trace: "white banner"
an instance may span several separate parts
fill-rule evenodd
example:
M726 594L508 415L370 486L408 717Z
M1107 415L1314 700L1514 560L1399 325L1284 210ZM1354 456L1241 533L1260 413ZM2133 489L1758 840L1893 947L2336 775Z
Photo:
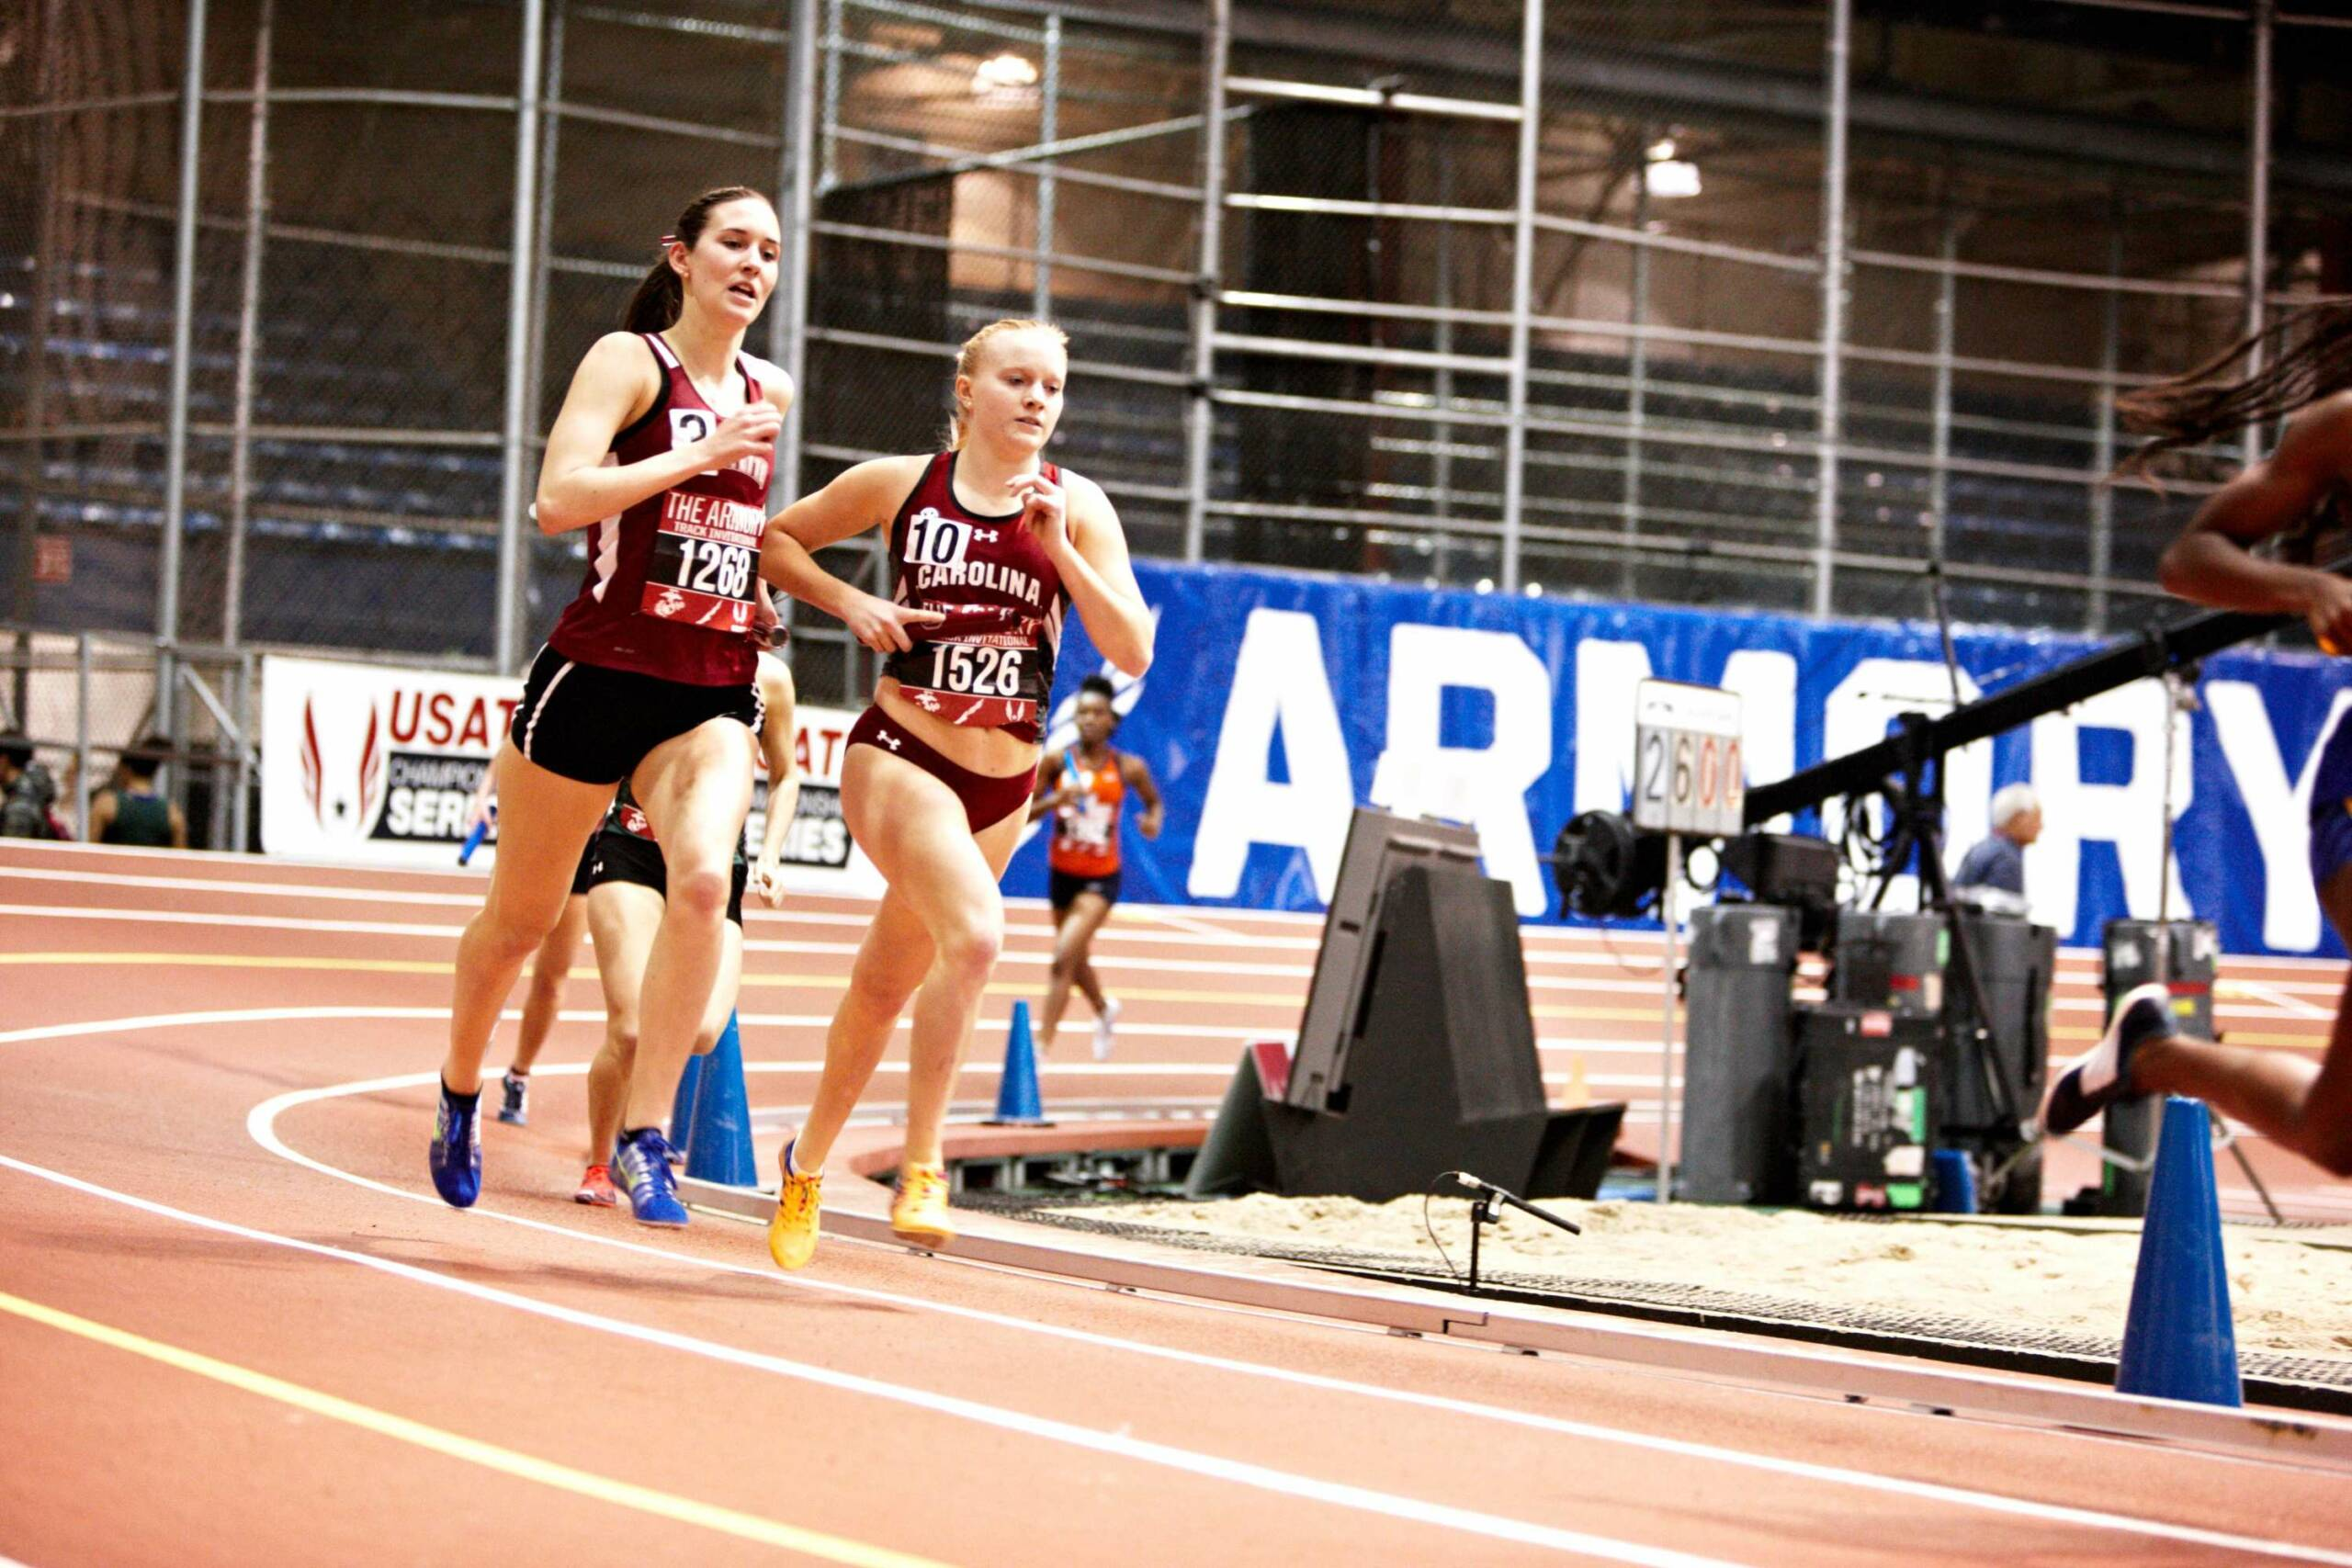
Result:
M501 743L522 689L518 680L396 667L269 656L263 662L262 840L266 852L322 861L442 867L455 864L472 794ZM851 842L838 806L842 743L856 715L842 710L803 705L796 713L796 752L803 785L785 854L786 884L795 891L880 894L880 876ZM763 766L749 826L754 849L764 826L766 782ZM486 869L492 850L487 846L470 863Z

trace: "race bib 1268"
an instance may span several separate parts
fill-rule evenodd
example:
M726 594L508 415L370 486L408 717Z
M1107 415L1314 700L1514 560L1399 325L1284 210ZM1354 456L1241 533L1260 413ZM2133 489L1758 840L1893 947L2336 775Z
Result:
M641 613L726 632L747 632L752 625L752 590L764 517L760 508L727 499L672 490L665 494L640 604Z

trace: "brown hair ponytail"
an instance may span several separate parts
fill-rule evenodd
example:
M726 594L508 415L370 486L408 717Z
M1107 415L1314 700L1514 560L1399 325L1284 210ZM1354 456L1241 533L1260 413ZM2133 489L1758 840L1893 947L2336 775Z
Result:
M661 332L674 323L683 309L684 294L682 280L669 255L673 243L693 250L714 207L740 199L766 199L760 192L743 186L711 188L694 198L677 219L672 233L662 240L662 254L639 285L624 312L623 326L626 331L641 333Z
M2119 397L2116 406L2128 429L2152 437L2117 468L2119 476L2144 476L2162 459L2280 418L2352 385L2352 302L2328 301L2284 316L2262 332L2243 339L2187 373ZM2260 347L2264 369L2226 381L2216 379Z

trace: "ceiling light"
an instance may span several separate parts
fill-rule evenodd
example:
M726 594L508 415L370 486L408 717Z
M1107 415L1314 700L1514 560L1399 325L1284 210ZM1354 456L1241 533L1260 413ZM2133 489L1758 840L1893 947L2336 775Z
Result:
M1015 53L1006 52L985 60L976 68L972 81L972 90L978 96L1017 91L1035 86L1040 78L1037 67L1028 60Z
M1645 167L1644 178L1645 190L1651 197L1665 199L1696 197L1702 193L1701 173L1695 163L1669 159L1648 163Z

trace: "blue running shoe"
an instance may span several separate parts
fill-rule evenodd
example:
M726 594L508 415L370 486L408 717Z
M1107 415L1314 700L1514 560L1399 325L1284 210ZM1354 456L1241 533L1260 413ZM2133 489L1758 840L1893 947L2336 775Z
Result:
M502 1123L519 1125L528 1125L527 1105L529 1089L529 1077L510 1070L504 1074L502 1082L502 1104L497 1115Z
M461 1102L443 1083L440 1093L435 1130L429 1154L430 1175L435 1190L447 1203L461 1209L472 1207L479 1196L481 1183L481 1160L478 1094Z
M614 1171L625 1184L635 1217L642 1224L681 1228L688 1224L689 1213L676 1196L673 1173L669 1164L667 1141L659 1127L648 1127L624 1137L617 1147Z

